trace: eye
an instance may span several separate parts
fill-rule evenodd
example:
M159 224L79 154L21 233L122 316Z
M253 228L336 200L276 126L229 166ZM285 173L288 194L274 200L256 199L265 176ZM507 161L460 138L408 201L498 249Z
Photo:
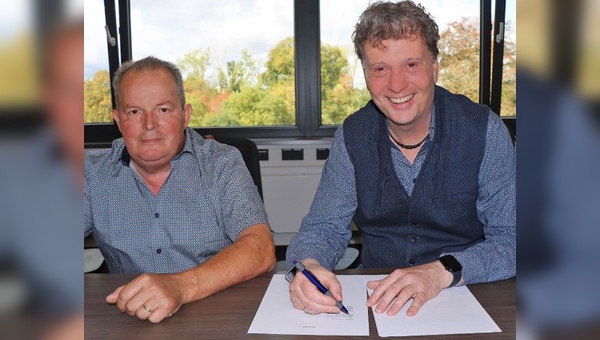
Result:
M388 72L388 68L385 66L375 66L371 68L370 72L369 72L371 76L383 76Z
M418 61L408 61L405 65L406 70L413 72L419 70L422 64Z
M164 113L168 113L169 111L169 109L164 107L162 108L160 108L160 112Z
M131 109L128 113L132 115L136 115L140 113L140 110L136 109Z

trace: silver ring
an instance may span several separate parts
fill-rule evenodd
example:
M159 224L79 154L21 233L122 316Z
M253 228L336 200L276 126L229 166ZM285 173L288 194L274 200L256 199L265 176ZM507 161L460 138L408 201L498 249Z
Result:
M143 304L143 308L149 313L152 313L152 310L144 305Z
M309 314L308 308L306 307L303 308L304 313Z

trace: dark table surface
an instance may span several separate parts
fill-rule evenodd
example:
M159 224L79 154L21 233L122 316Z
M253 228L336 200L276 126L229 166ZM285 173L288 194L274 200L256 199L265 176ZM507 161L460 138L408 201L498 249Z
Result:
M185 305L172 317L164 320L158 324L142 321L121 312L114 306L105 303L105 297L117 287L127 283L136 276L130 275L108 274L85 274L85 339L94 339L222 339L305 339L311 336L301 335L279 335L247 334L248 330L273 274L269 272L250 281L237 285L199 301ZM449 339L516 339L516 278L492 283L471 285L467 286L503 332L500 333L443 335L430 338ZM392 271L384 269L339 270L335 273L344 275L361 274L384 274ZM370 338L379 338L371 309L369 309L369 318ZM321 339L346 339L346 336L314 336ZM402 339L423 339L423 337L402 337Z

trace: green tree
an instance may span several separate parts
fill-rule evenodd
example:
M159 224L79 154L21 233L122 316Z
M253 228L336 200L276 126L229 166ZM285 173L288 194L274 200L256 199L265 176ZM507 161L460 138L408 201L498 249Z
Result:
M439 58L439 84L452 92L463 94L477 102L479 98L479 53L480 49L479 44L480 40L479 35L478 21L473 18L467 18L463 17L459 21L451 22L446 30L441 33L438 46L440 51Z
M479 56L480 52L479 23L476 18L463 18L449 24L447 29L441 33L439 44L440 53L439 58L440 69L439 76L439 84L452 92L463 94L475 101L479 100ZM515 80L516 62L516 51L514 42L510 40L511 34L505 34L504 64L503 73L501 113L504 116L516 114L516 84ZM511 27L507 26L505 31L509 32Z
M177 65L181 70L184 75L184 90L186 94L186 102L192 106L193 112L190 121L190 126L201 126L205 125L204 121L207 116L211 114L211 105L214 99L218 96L218 92L207 80L207 76L213 64L212 59L212 51L208 48L195 50L186 54L181 58L177 60Z
M366 104L370 99L370 95L367 89L358 89L352 86L352 78L349 74L345 74L340 77L338 82L333 89L326 90L327 95L327 99L322 101L322 123L326 125L337 124L342 124L345 118Z
M346 53L339 47L323 43L321 46L320 56L321 60L321 90L329 90L335 88L339 83L341 77L348 74L348 61L346 57Z
M204 49L198 49L194 51L190 52L186 54L181 58L177 60L177 65L181 70L181 71L189 76L192 76L198 79L204 79L208 69L211 67L212 63L211 58L212 54L210 48Z
M249 54L243 54L241 61L230 67L239 66L244 72L244 80L240 83L238 92L235 87L229 86L232 91L231 95L223 102L222 110L217 117L211 119L211 123L219 121L236 122L244 126L260 126L291 125L295 124L295 96L294 73L294 51L293 38L289 37L281 41L269 52L265 70L262 74L258 75L256 63L252 59ZM231 79L226 76L222 79Z
M346 117L360 108L370 99L367 89L361 90L353 87L352 83L353 79L349 72L349 66L346 52L342 48L328 44L321 44L321 74L322 124L341 124Z
M505 39L504 50L504 57L502 93L501 100L501 116L516 116L516 43L509 38ZM505 29L507 32L512 30L510 23L506 23Z
M110 79L108 71L104 70L100 70L95 73L91 79L84 80L84 122L87 123L112 122L112 108L110 88Z
M247 87L238 93L232 93L230 97L223 102L223 110L220 115L230 116L225 120L235 121L244 126L259 126L292 125L295 123L294 92L293 84L280 83L268 88L263 88L259 86ZM237 119L230 118L235 113Z
M184 82L184 89L186 96L186 102L192 106L193 112L190 121L190 126L202 126L204 117L210 112L209 105L211 99L217 96L217 91L208 85L204 79L196 75L188 75Z
M257 81L258 69L257 64L254 60L249 52L244 48L240 61L227 61L225 70L221 67L217 71L220 92L240 92L243 87L247 86L256 85Z
M266 71L261 76L262 83L268 87L280 82L293 82L295 69L294 64L294 42L293 37L288 37L277 44L276 47L271 50L268 55L268 60L266 64Z

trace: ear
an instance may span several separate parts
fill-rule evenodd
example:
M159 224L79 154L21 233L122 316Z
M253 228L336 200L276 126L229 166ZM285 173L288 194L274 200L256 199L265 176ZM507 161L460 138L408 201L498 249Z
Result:
M434 83L437 83L438 79L438 73L439 65L437 59L435 59L433 63L433 77Z
M113 108L112 113L113 118L117 124L118 127L121 132L119 116L118 110L114 109Z
M185 122L184 126L186 129L190 121L193 110L192 111L192 107L189 103L184 105L184 116Z

